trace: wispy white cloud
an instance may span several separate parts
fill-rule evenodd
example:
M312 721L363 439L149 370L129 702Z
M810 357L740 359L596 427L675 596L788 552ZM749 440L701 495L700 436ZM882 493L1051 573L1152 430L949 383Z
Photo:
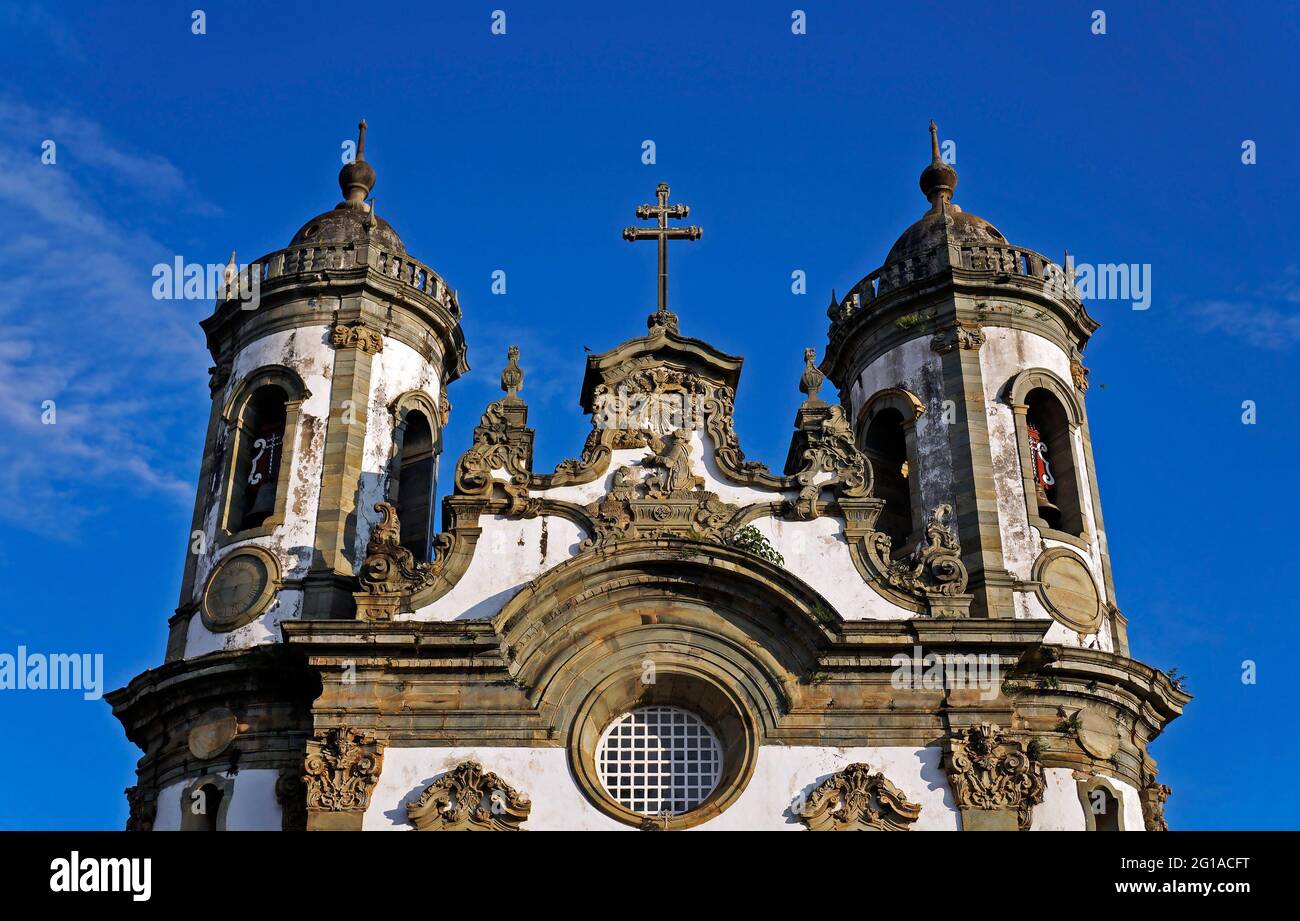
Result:
M1216 332L1240 338L1252 346L1268 349L1286 349L1300 342L1300 267L1293 266L1284 273L1282 278L1259 289L1252 297L1244 299L1217 299L1198 302L1192 306L1192 313L1203 330Z
M114 141L99 124L67 112L45 113L0 96L0 213L6 229L0 236L0 426L7 432L0 444L0 516L43 533L72 538L86 521L113 505L114 494L187 503L192 499L195 433L207 421L202 402L207 355L197 321L212 305L151 299L152 265L172 260L173 252L130 217L155 206L199 214L212 209L191 187L180 170L163 158ZM56 164L42 165L40 144L46 137L59 144ZM43 424L42 406L53 400L57 422Z

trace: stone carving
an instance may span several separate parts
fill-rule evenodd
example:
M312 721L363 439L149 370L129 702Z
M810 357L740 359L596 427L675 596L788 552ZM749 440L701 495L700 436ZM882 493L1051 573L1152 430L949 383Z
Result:
M805 368L800 380L799 388L806 396L808 402L813 403L821 402L818 394L825 378L823 373L815 366L816 350L812 348L806 348L804 353L805 363Z
M956 804L965 809L991 810L1002 809L1015 810L1019 828L1026 831L1031 825L1033 806L1043 801L1045 781L1041 766L1026 753L1021 742L1007 735L996 724L980 723L965 730L947 741L945 765Z
M958 349L972 350L980 348L986 342L986 337L977 323L957 320L937 331L930 341L931 349L940 354L946 354Z
M870 495L873 475L866 458L856 447L854 433L840 406L815 405L809 400L800 411L801 424L792 453L798 455L798 469L793 472L794 483L800 490L799 499L786 503L785 514L803 520L810 520L820 514L817 501L822 489L838 485L840 496L859 498Z
M421 831L518 831L530 814L531 803L527 795L515 789L494 773L484 771L480 764L471 760L462 763L426 788L417 800L407 806L408 819Z
M142 787L137 785L124 789L129 805L129 814L125 830L129 832L135 831L144 832L152 831L155 823L157 807L156 799L148 795Z
M232 371L232 366L230 361L222 361L209 369L209 384L210 392L214 395L229 382Z
M275 798L281 807L282 817L282 831L306 831L306 789L301 771L294 768L282 768L279 773L274 790Z
M1139 798L1146 830L1151 831L1168 831L1169 827L1164 815L1164 806L1173 789L1169 786L1157 782L1154 761L1144 754L1140 774L1142 785L1139 791Z
M333 812L364 811L382 768L381 743L361 731L342 726L319 732L308 741L303 780L306 786L306 809Z
M517 397L519 391L523 389L524 375L517 362L520 353L518 346L511 345L508 349L508 363L501 375L501 387L508 397Z
M871 774L868 764L856 763L835 774L816 788L800 811L799 817L811 831L905 831L919 818L921 807L909 801L902 792L881 773Z
M365 556L358 576L362 591L356 594L358 620L389 620L398 610L402 594L419 590L433 581L440 570L452 540L451 534L434 535L435 561L428 563L416 562L412 552L400 544L400 524L395 506L386 502L378 502L373 507L382 516L371 528Z
M620 467L614 472L609 493L588 507L595 529L593 537L583 542L582 550L601 547L620 540L676 536L725 543L733 536L729 524L739 508L724 502L713 493L702 489L705 479L694 474L690 461L688 433L679 431L666 438L652 436L654 454L641 462L651 470L639 482L630 467Z
M1070 370L1073 383L1077 390L1084 394L1088 390L1089 382L1090 370L1082 364L1081 360L1077 358L1071 358L1070 363Z
M964 593L969 575L960 558L960 547L954 533L945 523L953 511L950 505L942 503L930 512L925 530L925 538L907 558L890 562L891 538L883 532L873 532L870 539L871 549L880 564L887 582L895 587L920 596L932 595L953 596Z
M359 320L349 325L339 324L334 326L331 341L334 348L356 348L371 355L381 352L384 344L382 334Z

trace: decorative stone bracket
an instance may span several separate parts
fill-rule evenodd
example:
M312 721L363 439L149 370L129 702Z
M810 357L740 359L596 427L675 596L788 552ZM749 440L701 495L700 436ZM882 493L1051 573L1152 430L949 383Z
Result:
M1011 737L995 724L981 723L963 730L947 740L944 761L954 798L962 816L963 830L1028 830L1032 822L1033 806L1044 801L1045 779L1041 765L1030 757L1019 740Z
M430 584L440 571L450 549L451 537L446 534L435 535L434 542L437 553L433 563L417 563L411 551L400 545L400 524L395 507L387 502L379 502L373 507L381 516L380 521L372 526L359 578L363 591L354 594L357 608L357 618L361 620L389 620L399 611L403 596Z
M407 806L408 817L418 831L518 831L530 814L531 803L527 795L517 790L494 773L485 772L478 762L470 760L462 763L444 775L424 790L418 799Z
M361 821L382 768L382 744L359 729L341 727L318 731L307 743L303 780L306 786L307 830L358 830L361 826Z
M856 762L830 777L815 789L799 813L800 818L811 831L907 831L920 815L921 807L909 801L904 794L881 773L872 774L868 765Z

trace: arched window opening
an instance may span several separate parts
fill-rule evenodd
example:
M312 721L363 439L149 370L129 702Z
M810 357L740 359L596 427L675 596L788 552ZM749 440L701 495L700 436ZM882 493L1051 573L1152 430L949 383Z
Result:
M1079 536L1084 531L1080 510L1079 493L1072 447L1072 437L1068 417L1055 396L1045 389L1035 389L1026 394L1026 412L1027 446L1033 480L1034 498L1038 515L1051 529Z
M204 783L188 791L187 800L182 807L184 811L182 826L183 831L216 831L221 830L219 822L223 800L225 795L222 789L215 783Z
M234 482L237 507L232 510L230 521L236 525L232 530L241 531L261 526L275 509L286 427L286 394L278 385L264 385L253 392L240 419Z
M1089 830L1100 831L1121 831L1120 812L1121 806L1117 797L1107 787L1098 785L1093 787L1087 791L1086 807L1089 811L1091 820L1088 824Z
M417 561L428 561L430 557L433 520L433 504L436 475L435 436L426 414L412 409L406 414L396 486L396 505L401 529L400 544L412 552Z
M862 449L871 464L875 482L875 492L885 503L876 527L891 537L893 550L907 549L913 532L913 512L911 504L911 486L909 479L914 473L909 467L906 435L902 413L892 408L882 408L875 412L870 420L863 439Z

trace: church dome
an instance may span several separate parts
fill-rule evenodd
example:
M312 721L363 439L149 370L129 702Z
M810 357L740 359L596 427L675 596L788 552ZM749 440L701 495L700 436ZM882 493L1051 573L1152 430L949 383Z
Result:
M333 209L311 219L296 232L289 245L334 245L371 240L384 249L405 253L405 247L400 237L387 221L373 213L373 206L365 202L376 182L375 169L364 159L366 122L360 122L356 159L342 167L339 174L339 184L345 199Z
M1007 241L998 229L981 217L965 212L950 201L958 179L956 171L940 158L936 124L932 121L930 125L932 145L932 161L921 174L919 186L931 204L931 209L903 232L891 248L885 260L885 264L920 253L946 243L1006 245Z

